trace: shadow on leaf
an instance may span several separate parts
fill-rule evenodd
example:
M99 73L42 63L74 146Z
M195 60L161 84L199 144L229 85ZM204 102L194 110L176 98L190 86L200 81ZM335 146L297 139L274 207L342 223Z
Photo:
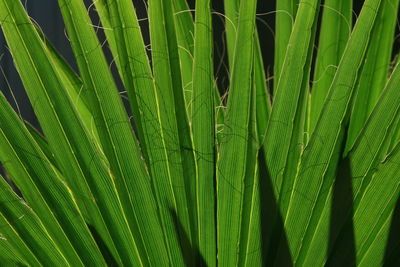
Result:
M399 197L396 203L396 204L392 218L390 229L388 236L388 240L386 245L384 258L383 262L383 266L387 267L392 266L399 266L400 260L400 197Z
M179 235L180 239L180 248L182 252L184 259L185 265L188 266L194 266L203 267L207 266L207 265L198 248L195 246L191 244L190 239L184 229L182 224L179 219L175 210L171 209L170 209L173 219L176 231Z
M261 211L261 225L263 230L262 235L262 244L263 266L271 266L275 263L276 266L285 267L293 266L288 242L284 228L283 220L278 208L274 194L273 186L265 164L264 152L260 152L259 156L260 176L259 174L260 184L260 200L263 205L260 205ZM277 258L276 256L278 252L279 247L279 257Z
M352 176L350 162L348 158L344 158L340 163L338 167L336 176L333 187L329 235L328 258L327 266L354 266L356 259L356 251L355 244L354 227L352 219L353 209L353 199Z

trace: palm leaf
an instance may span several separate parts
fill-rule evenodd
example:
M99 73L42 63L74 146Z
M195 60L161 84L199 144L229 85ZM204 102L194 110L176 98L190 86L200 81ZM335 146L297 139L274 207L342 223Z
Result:
M292 191L285 224L291 250L295 263L302 252L306 252L309 240L312 236L312 231L315 229L317 220L321 214L321 207L324 206L329 190L322 190L330 187L333 181L333 177L329 172L329 166L332 161L333 152L340 144L341 129L343 125L345 117L357 76L357 72L362 62L369 40L369 35L372 29L376 15L376 11L380 9L380 1L371 0L365 4L344 52L342 61L340 63L328 95L325 102L325 106L319 119L315 130L312 135L310 140L303 153L297 176ZM302 246L298 245L303 242Z
M0 166L3 171L0 176L0 265L9 266L369 266L396 266L400 263L399 221L400 99L400 68L393 58L398 0L365 0L358 18L352 14L353 1L334 0L276 0L276 10L262 14L275 21L274 51L269 50L262 29L256 26L258 1L148 0L143 3L127 0L97 0L88 8L84 0L57 0L77 67L71 67L29 15L20 1L0 0L0 24L16 68L38 121L37 125L26 121L0 93ZM216 60L214 36L220 32L213 15L224 19L222 49L227 50L228 73L215 73ZM266 78L270 66L273 70L273 90L269 90ZM229 89L221 88L218 81L229 75ZM95 10L100 20L98 26L93 23ZM17 91L16 85L7 81L7 86ZM224 11L214 11L219 5L224 6ZM146 15L141 14L141 7L146 7Z
M238 255L241 231L241 218L243 210L244 186L244 180L246 176L246 168L248 145L249 134L248 130L250 115L253 83L252 82L252 63L254 56L254 40L253 36L255 27L255 19L256 1L242 1L240 6L238 23L237 36L235 48L234 64L232 68L230 94L225 119L225 123L223 131L223 137L220 149L217 166L217 211L218 247L220 252L218 258L219 264L226 266L236 265L238 261ZM235 164L237 160L241 164Z

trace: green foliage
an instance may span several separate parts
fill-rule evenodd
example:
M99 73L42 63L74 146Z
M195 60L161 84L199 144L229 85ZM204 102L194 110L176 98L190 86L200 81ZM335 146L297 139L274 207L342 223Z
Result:
M275 51L267 51L266 55L274 54L274 83L270 91L259 36L265 34L256 28L257 0L225 0L226 45L230 80L227 98L222 99L214 71L213 13L210 0L197 0L192 14L185 0L148 0L150 50L145 44L142 30L135 11L135 0L98 0L93 2L101 21L108 45L103 47L82 0L58 0L78 68L77 72L70 67L32 21L19 0L0 0L0 24L17 69L40 125L39 131L18 116L4 96L0 94L0 162L6 173L0 179L0 261L7 266L295 266L368 266L395 265L400 262L398 227L400 215L400 67L390 68L399 0L366 0L353 26L351 0L277 0ZM110 49L131 108L126 109L103 50Z

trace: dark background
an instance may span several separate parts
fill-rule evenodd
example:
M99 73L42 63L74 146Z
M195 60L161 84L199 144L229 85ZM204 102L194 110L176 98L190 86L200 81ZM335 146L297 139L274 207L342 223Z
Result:
M73 56L64 31L64 26L58 6L57 1L53 0L24 0L27 9L29 14L40 26L49 39L67 60L71 65L75 67ZM0 89L14 106L16 108L18 104L22 117L36 125L36 120L30 105L14 67L9 51L7 49L4 38L0 32L0 65L2 68L0 74ZM258 9L257 13L262 14L270 12L270 14L257 16L257 23L265 61L267 76L271 75L271 71L273 68L273 50L274 36L273 32L275 16L273 12L275 9L275 0L259 0ZM224 48L223 17L214 14L213 20L214 26L214 30L216 65L216 77L219 85L222 90L228 86L227 72L225 67L226 59ZM134 0L139 18L146 18L146 11L145 0ZM223 13L223 0L212 0L213 9L218 12ZM354 17L358 14L362 4L363 0L354 1ZM145 39L148 44L148 32L146 28L146 20L142 23ZM89 11L95 24L98 20L95 12L92 7ZM189 4L193 9L195 0L189 0ZM104 39L104 36L100 33L99 39ZM395 46L398 47L399 40L396 40ZM88 7L92 1L86 1ZM111 62L111 57L108 56ZM396 47L395 52L398 51Z

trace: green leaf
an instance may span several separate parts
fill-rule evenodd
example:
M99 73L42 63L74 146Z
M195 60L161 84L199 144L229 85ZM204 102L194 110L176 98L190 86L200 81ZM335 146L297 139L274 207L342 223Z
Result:
M95 140L96 142L100 144L100 142L97 130L94 124L94 119L89 108L88 109L89 100L84 98L87 95L81 95L81 91L84 86L80 78L68 64L61 56L47 39L42 37L45 46L49 55L53 61L54 65L54 69L58 72L59 76L62 81L66 91L71 101L74 105L79 116L83 123L86 127L88 131Z
M46 157L53 166L59 169L57 166L57 163L53 153L51 150L47 141L43 135L29 123L25 121L25 126L29 132L32 137L38 145L45 155Z
M24 241L18 234L7 219L1 213L0 218L1 231L0 236L0 248L2 264L7 264L4 262L11 261L15 261L26 265L30 264L34 266L39 266L40 264L38 259L33 253ZM19 202L21 206L25 205L23 201L17 197L13 196L11 192L8 196L12 195L11 199L9 199L2 204L2 206L10 206L8 202ZM0 176L1 182L1 190L7 191L11 191L8 184L4 183L5 177ZM20 216L25 216L32 215L32 211L28 209L28 214L20 214ZM49 241L55 246L56 246L52 240ZM58 249L55 254L59 254L59 251ZM50 254L54 253L53 251L49 251ZM32 239L33 243L37 240L33 240ZM59 255L54 256L56 257L56 259Z
M2 176L0 176L0 223L2 231L0 242L8 243L19 253L27 264L39 266L40 265L50 265L63 266L69 264L62 252L50 236L42 223L26 202L17 196L6 182ZM98 264L104 264L100 260Z
M372 33L371 38L366 57L364 66L360 75L351 114L346 147L346 153L350 150L360 132L373 109L387 81L392 51L393 44L395 36L395 31L399 1L397 0L392 0L388 1L384 1L383 6L380 10Z
M400 83L400 68L398 65L388 82L386 87L372 113L361 132L355 144L349 154L351 160L352 172L352 176L356 178L363 178L369 176L378 163L385 157L386 151L384 148L391 142L391 128L397 126L393 123L400 117L400 104L398 100L400 96L398 88L398 84ZM363 195L363 191L370 181L370 177L363 179L355 179L353 185L355 196L355 207L357 204L358 198Z
M195 177L196 169L196 165L192 139L191 124L191 119L188 115L185 102L184 72L189 72L189 67L192 68L192 65L185 66L181 64L181 59L179 51L181 50L178 37L177 26L178 21L171 2L167 1L163 1L164 11L166 24L165 27L168 44L169 61L171 72L173 87L172 86L174 99L177 126L177 130L179 137L179 149L181 150L181 154L183 173L184 177L183 180L185 187L186 203L182 203L179 205L187 206L189 215L190 225L186 225L187 229L191 230L185 234L181 233L181 241L183 237L182 235L192 234L188 239L192 239L192 251L195 246L195 233L197 230L197 224L196 220L197 216L197 210L189 208L196 205L195 195L195 179L187 179L187 177ZM219 95L214 94L217 89L212 86L212 96L219 99ZM184 1L178 0L178 4L182 5L182 9L185 6ZM184 251L185 254L191 254L194 252ZM191 20L186 23L193 23ZM177 148L176 144L173 145ZM178 193L182 195L182 192Z
M95 264L102 264L102 258L94 241L90 233L65 184L64 180L54 168L35 142L22 122L5 100L2 94L0 100L0 113L3 119L0 123L0 160L8 172L14 182L22 192L26 200L32 208L38 214L44 214L41 219L48 232L63 254L71 264L75 264L79 266L83 265L83 262ZM89 207L90 201L85 195L79 199L86 201ZM74 243L76 250L71 244Z
M82 93L89 95L93 112L98 115L95 120L104 152L110 164L112 174L115 178L116 188L124 210L123 219L128 221L134 239L124 238L124 242L134 243L137 248L139 255L125 254L130 260L139 264L138 260L144 264L149 260L151 265L160 262L168 262L165 246L164 242L150 242L154 239L163 240L162 230L157 213L156 201L153 196L149 177L136 138L133 133L130 122L123 105L99 42L93 29L84 5L81 1L66 1L60 0L59 4L70 36L72 45L82 77L85 89ZM110 12L112 18L123 20L127 15L132 16L131 3L124 1L112 2L108 7L119 10L123 7L123 15L116 17ZM136 30L129 25L120 29ZM117 44L124 44L123 39Z
M389 263L385 261L384 254L387 248L387 243L390 238L389 234L390 234L391 221L394 215L395 214L391 213L383 224L378 233L371 238L372 242L370 244L368 249L361 258L358 262L358 266L387 266ZM393 264L394 267L398 264Z
M400 146L398 145L390 155L386 158L384 162L379 165L378 168L361 199L353 216L357 252L356 263L358 265L363 261L363 265L366 265L368 258L363 258L367 256L375 238L380 234L379 232L387 223L387 219L390 218L395 206L400 193L400 181L398 175L400 172L400 165L398 164L400 159ZM384 252L384 248L381 243L381 249L380 253L375 254L375 260L379 259L383 260ZM389 234L387 230L385 234Z
M28 261L34 266L38 266L40 265L38 261L32 254L32 253L26 246L21 239L20 239L12 228L7 226L7 221L4 220L0 223L3 225L3 229L0 245L0 252L1 254L0 259L3 265L10 266L15 266L28 265Z
M271 19L275 19L274 51L258 38L264 33L257 28L257 0L226 0L223 14L212 11L215 3L210 0L196 0L196 10L191 10L186 0L149 0L143 4L129 0L97 0L88 8L84 0L58 0L67 33L79 71L73 70L27 13L20 1L0 0L0 24L16 67L39 123L35 127L23 120L0 93L0 165L7 179L0 177L0 266L212 266L362 266L399 265L398 252L400 248L396 228L399 207L400 117L400 67L390 62L399 0L366 0L353 28L352 0L277 0ZM229 91L219 91L214 71L215 62L213 35L220 32L211 18L215 15L224 19L222 41L229 65ZM266 57L274 55L273 100L266 79ZM99 14L100 25L93 25L92 12ZM148 15L140 14L145 7Z
M241 227L241 220L243 212L244 186L244 180L246 176L247 158L249 134L248 129L249 125L253 84L252 79L254 52L254 41L255 23L256 1L242 1L239 10L238 29L235 50L234 63L232 69L229 95L222 140L217 165L217 226L218 236L217 240L218 244L218 263L222 266L235 266L238 262L238 255L240 243Z
M286 79L288 83L282 81L282 85L278 84L273 107L267 130L267 134L264 144L265 162L269 177L265 179L271 179L273 189L275 194L274 197L279 209L269 212L272 222L266 233L267 245L269 251L267 261L272 263L275 259L278 248L274 243L279 243L279 238L286 234L282 231L281 220L285 218L288 209L291 193L300 162L300 158L306 142L308 141L304 134L305 130L307 115L307 107L309 99L309 85L314 43L317 27L317 19L312 20L309 16L308 24L311 29L304 31L303 24L295 24L289 44L296 43L297 41L300 45L294 49L302 52L295 56L289 56L289 53L294 53L290 44L288 47L287 53L283 71L281 78ZM303 4L308 6L300 6L298 13L298 18L304 19L312 14L307 14L307 9L311 6L308 4ZM295 103L291 102L296 108L291 110L293 116L290 120L289 114L284 108L290 106L288 101L298 101ZM283 260L278 257L276 265L287 264L288 260L286 255ZM318 6L316 6L316 10L312 10L314 18L318 17ZM293 68L293 63L302 65L301 69ZM272 137L280 139L274 144L270 143ZM286 139L278 132L284 130L287 135ZM280 165L269 165L272 164L282 164L282 169L278 170L274 168ZM293 97L293 91L299 94L297 99ZM285 147L280 151L277 144L281 144ZM277 118L279 117L284 118L282 121ZM274 156L274 153L281 153ZM274 115L276 119L273 122ZM281 128L287 126L287 128Z
M13 2L10 7L8 1L2 1L1 16L6 19L2 26L4 32L23 82L50 146L55 155L59 167L72 191L76 195L85 196L89 199L96 199L96 203L87 201L87 199L76 198L79 206L83 210L86 217L92 223L111 250L114 251L110 231L120 251L130 251L124 255L126 262L134 262L132 251L135 247L133 239L127 239L131 234L126 224L126 219L120 209L121 204L116 193L111 174L104 158L79 117L65 90L61 90L64 86L56 71L36 31L30 22L20 2ZM146 215L141 218L151 218L147 210ZM81 250L84 255L96 255L91 253L85 253Z
M393 128L395 119L400 117L399 112L400 105L397 100L400 96L398 91L397 86L400 81L400 69L396 68L372 113L361 132L352 150L349 154L347 160L350 162L348 167L351 171L351 178L353 186L354 197L353 209L357 208L359 200L371 180L371 174L379 163L384 157L386 153L385 148L391 140L391 128ZM307 254L303 254L305 257L304 264L315 263L322 264L324 259L325 254L321 253L321 248L326 247L326 238L331 216L330 204L332 193L331 191L321 216L318 221L318 226L314 232ZM337 223L336 228L340 230L344 226ZM344 214L350 218L352 214Z
M255 70L257 105L257 127L260 140L264 140L268 121L271 111L271 103L269 91L266 81L263 56L262 58L261 46L257 30L254 35L255 41L254 40L255 52ZM231 71L234 63L233 61L234 51L236 43L238 22L239 6L240 0L235 0L233 1L224 1L225 10L226 32L228 54ZM217 117L218 124L222 124L224 121Z
M283 66L287 51L290 38L294 25L297 13L299 2L302 2L298 0L277 0L276 3L275 30L275 42L274 77L274 95L278 87L279 81L282 71Z
M389 151L394 148L396 144L400 141L400 115L395 122L393 124L393 128L391 133L390 136L392 136L390 144L388 149Z
M195 34L193 17L186 0L173 0L172 3L174 15L174 21L175 29L179 51L179 56L182 82L185 98L186 108L189 115L189 121L191 118L192 106L193 74L194 46L194 34Z
M323 6L323 13L319 39L315 70L311 96L310 117L310 125L309 130L310 134L314 131L318 118L323 108L325 100L332 82L344 50L351 33L352 27L352 1L344 0L326 0Z
M193 75L193 87L192 120L193 144L196 161L196 198L197 220L197 239L200 252L208 266L216 266L217 262L216 255L216 243L215 210L215 190L214 186L215 180L215 154L216 150L215 145L215 133L214 86L213 53L212 22L210 0L198 0L196 4L195 37Z
M256 55L254 60L255 64L254 69L255 74L255 78L256 102L256 118L258 137L261 143L265 137L269 118L271 111L271 103L269 89L267 85L264 66L264 62L261 51L261 45L257 33L255 35L255 53Z
M290 194L286 193L291 191L297 173L301 155L305 145L308 141L307 136L305 136L307 120L307 109L308 103L310 97L309 90L310 75L312 62L313 50L310 45L304 68L303 79L301 86L299 97L299 102L293 122L293 130L288 153L287 163L283 172L281 180L282 180L281 184L277 184L278 188L281 186L280 190L280 194L278 197L278 204L280 207L280 212L284 217L286 214L290 199ZM317 27L317 23L314 22L311 32L312 34L310 44L314 43Z
M159 100L158 105L160 115L161 133L162 139L165 149L164 151L166 159L164 166L158 163L158 169L154 168L153 176L157 193L161 215L167 242L168 242L173 264L179 264L183 259L179 252L179 239L174 240L176 236L170 209L175 211L184 231L188 236L190 241L191 237L190 223L185 187L184 173L182 163L182 154L174 151L180 151L181 147L179 136L177 114L182 113L181 118L185 116L185 110L179 65L177 65L178 53L176 37L172 29L174 29L173 23L172 10L170 5L159 0L154 0L149 2L149 12L150 38L152 45L152 59L154 82ZM179 125L185 129L188 135L188 127L184 127L187 119L179 121Z
M231 72L234 65L235 48L237 37L239 11L241 1L239 0L224 0L224 5L226 29L226 36L228 60Z
M322 211L323 206L328 195L329 190L322 190L331 187L334 178L330 176L325 176L332 161L334 152L341 142L342 128L347 110L356 81L357 77L357 73L363 61L365 53L369 40L370 33L373 27L375 18L380 6L380 0L367 0L357 22L346 48L325 102L324 108L309 142L303 153L298 174L293 187L287 215L285 223L289 245L295 264L301 252L306 254L308 245L303 243L305 237L312 235Z
M289 149L298 146L299 137L303 138L303 133L300 127L294 128L294 122L302 118L301 112L305 112L303 108L307 86L307 73L309 73L309 65L310 54L314 33L314 29L319 0L301 2L298 12L297 18L291 35L283 67L283 71L278 83L271 113L264 142L266 160L268 171L275 189L275 196L278 200L280 196L283 177L285 168L288 163Z
M250 112L249 127L248 126L249 133L247 159L246 166L247 164L243 193L243 207L241 227L239 258L239 266L262 266L263 260L262 249L263 245L262 236L263 231L261 223L261 209L259 176L258 163L258 155L261 144L260 140L258 139L257 120L257 105L256 107L257 99L256 91L257 81L256 79L257 75L253 70L253 83ZM255 53L254 60L259 56Z

